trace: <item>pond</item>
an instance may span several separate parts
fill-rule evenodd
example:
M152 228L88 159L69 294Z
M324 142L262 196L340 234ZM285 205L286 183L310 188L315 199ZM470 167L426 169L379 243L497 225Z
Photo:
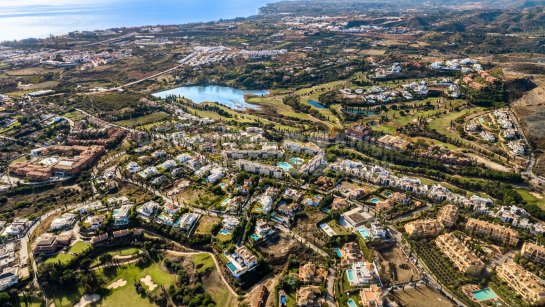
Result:
M325 106L314 100L310 99L306 101L308 102L308 103L316 108L321 109L327 108Z
M259 106L247 103L244 98L244 95L254 95L261 96L270 93L266 90L242 90L230 87L211 85L204 85L202 86L187 86L175 88L153 94L153 96L164 99L168 96L173 95L187 98L198 104L205 102L216 102L227 107L237 110L243 110L249 108L258 110Z

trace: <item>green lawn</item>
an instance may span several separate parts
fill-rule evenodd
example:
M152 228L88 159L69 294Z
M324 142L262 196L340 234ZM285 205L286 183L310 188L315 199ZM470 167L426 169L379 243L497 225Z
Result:
M69 249L69 253L74 253L78 254L85 251L89 249L90 247L87 243L80 241L78 241Z
M66 253L59 253L55 256L47 259L44 263L57 263L59 262L64 265L70 263L75 257L76 256L72 254L78 254L85 251L91 247L86 243L81 241L77 241Z
M332 220L326 223L338 234L336 235L343 236L348 235L351 233L346 228L342 226L335 220Z

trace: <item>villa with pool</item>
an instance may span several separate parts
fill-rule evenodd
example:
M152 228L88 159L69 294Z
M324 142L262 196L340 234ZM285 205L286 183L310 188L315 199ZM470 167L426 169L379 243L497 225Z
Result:
M234 277L239 278L244 274L256 268L258 264L258 259L248 248L244 246L239 246L232 254L225 250L224 254L229 261L226 265L231 273Z
M373 263L365 262L354 262L349 269L346 270L346 273L349 284L353 287L358 287L374 283L376 279L374 275L378 276L379 275L374 273L376 269Z

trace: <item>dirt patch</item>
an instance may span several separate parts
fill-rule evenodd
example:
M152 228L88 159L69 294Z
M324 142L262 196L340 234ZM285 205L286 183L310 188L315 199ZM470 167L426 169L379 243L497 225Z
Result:
M283 234L279 234L277 238L271 241L267 244L259 246L258 249L262 254L264 254L269 261L275 260L275 259L281 262L283 258L287 259L287 257L297 249L301 248L301 244L294 240Z
M454 306L448 299L437 292L427 287L418 287L396 292L390 296L392 298L402 306L423 307L449 307Z
M412 280L416 280L420 279L420 277L412 264L404 258L402 251L397 247L379 251L385 263L389 268L391 277L393 282L404 282Z
M114 282L107 286L108 289L117 289L117 288L125 286L127 283L127 281L123 279L118 279L118 280Z
M83 307L96 302L100 299L100 295L96 294L86 294L82 296L79 302L74 305L74 307Z
M148 287L149 291L153 291L157 286L158 285L154 283L150 275L146 275L145 277L140 279L141 283L142 282Z

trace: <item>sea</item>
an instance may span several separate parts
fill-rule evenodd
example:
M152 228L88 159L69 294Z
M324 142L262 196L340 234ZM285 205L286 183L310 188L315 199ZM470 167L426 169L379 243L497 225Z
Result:
M95 30L124 27L155 25L168 25L212 21L257 15L259 8L276 0L0 0L0 41L15 40L30 38L44 38L50 35L60 35L79 30Z

